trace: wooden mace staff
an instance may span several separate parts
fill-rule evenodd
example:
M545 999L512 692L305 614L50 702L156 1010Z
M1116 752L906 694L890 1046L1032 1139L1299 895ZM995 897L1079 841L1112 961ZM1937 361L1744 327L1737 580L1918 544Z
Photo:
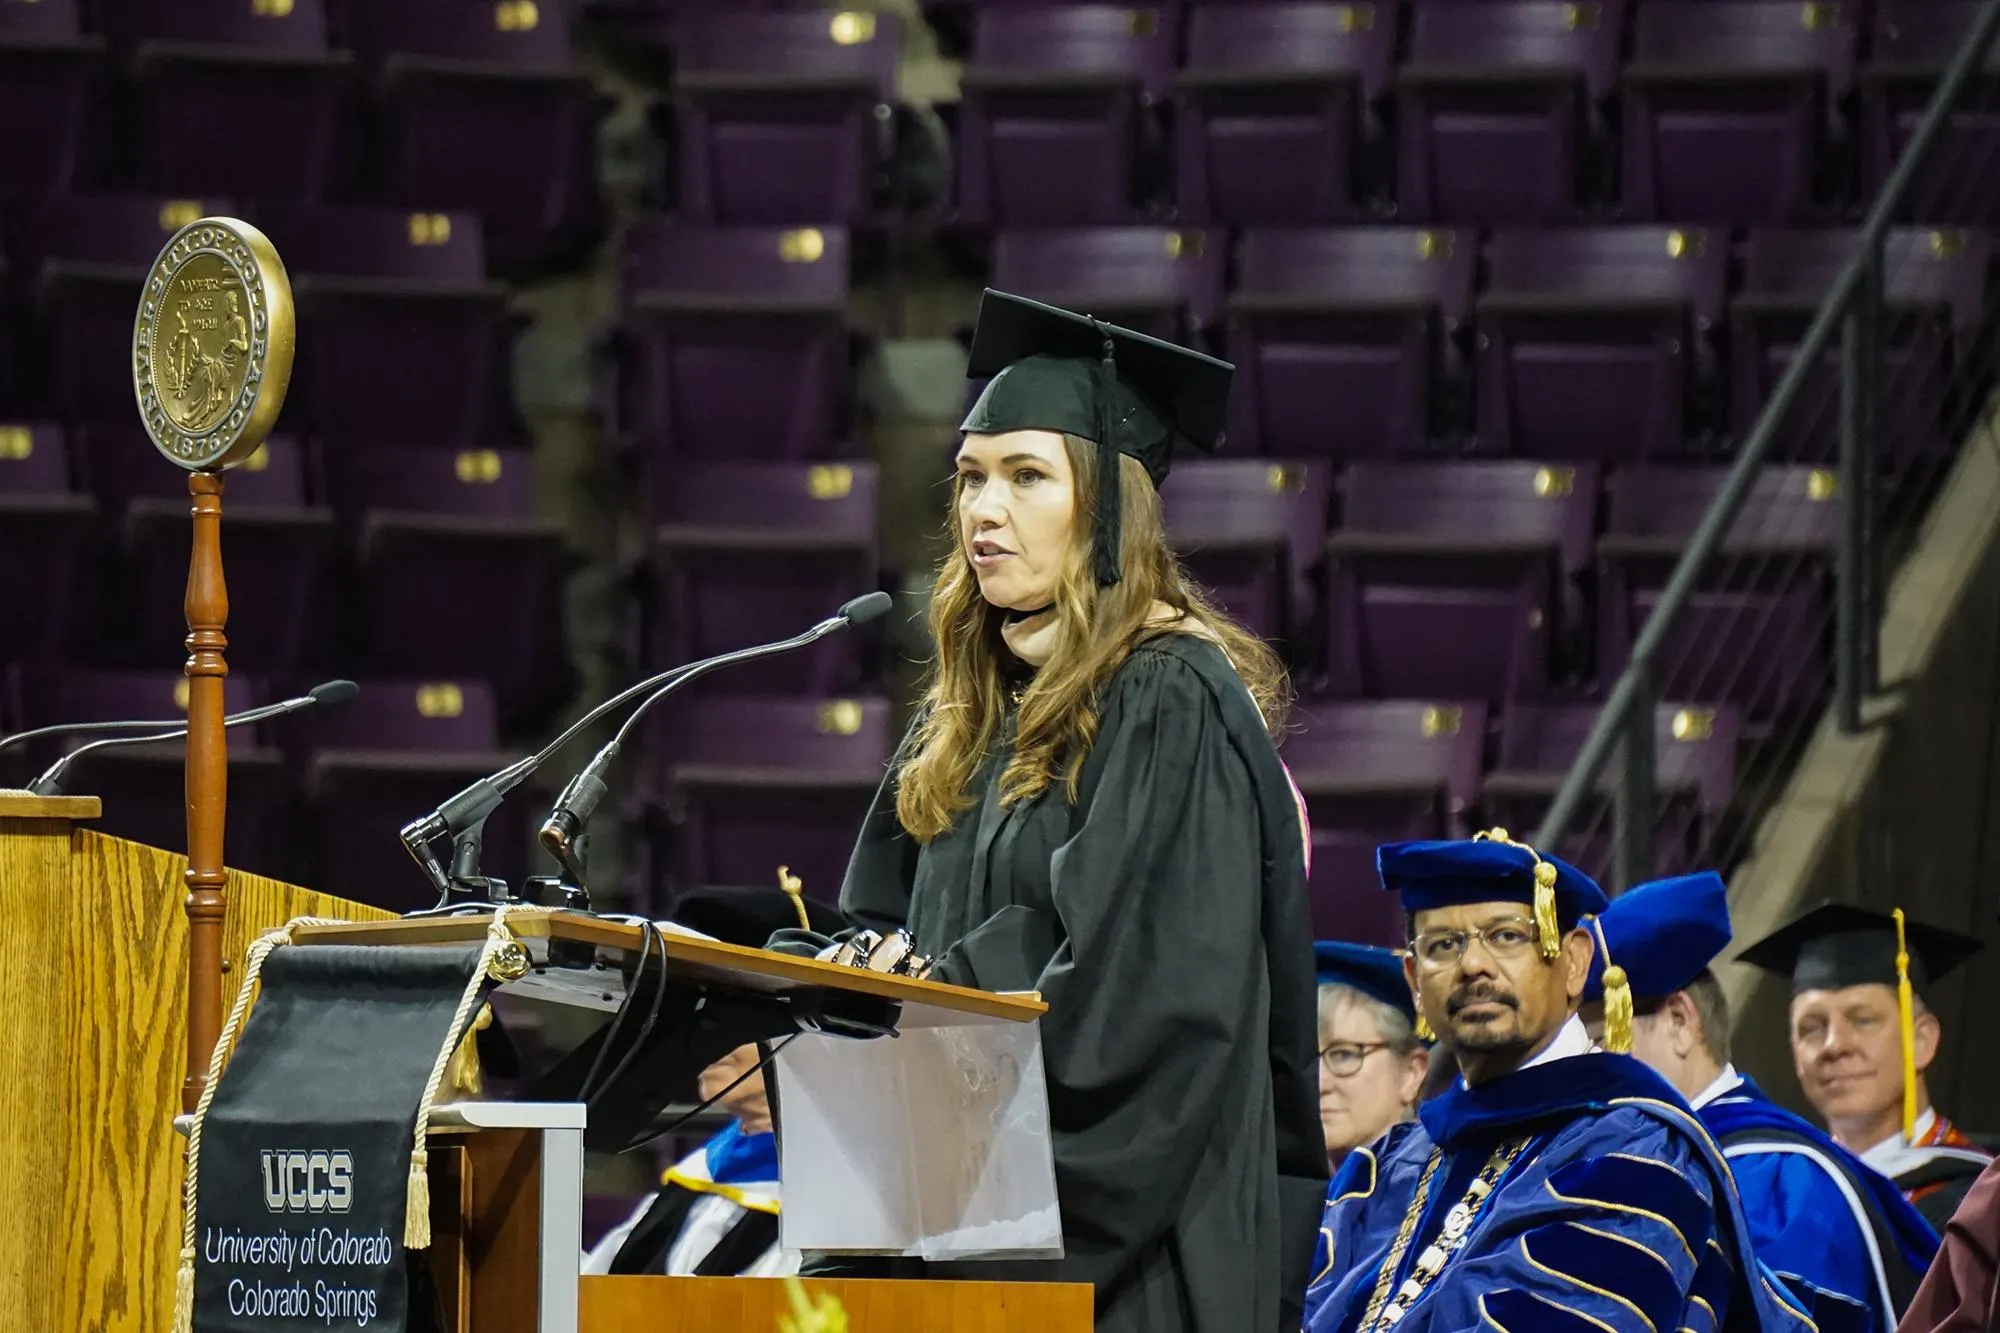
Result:
M191 1113L199 1099L222 1020L222 928L228 900L224 852L228 749L224 725L228 602L221 550L222 473L254 455L279 415L289 382L295 346L294 312L288 278L273 246L260 231L236 219L213 217L190 222L170 239L147 276L134 331L134 386L141 418L160 453L188 472L192 525L189 574L185 601L188 693L185 790L187 814L188 1036L182 1105Z

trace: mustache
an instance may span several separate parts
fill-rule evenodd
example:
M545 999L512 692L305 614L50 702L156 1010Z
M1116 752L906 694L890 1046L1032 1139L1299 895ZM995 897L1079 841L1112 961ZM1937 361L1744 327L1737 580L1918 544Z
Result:
M1446 1001L1447 1016L1455 1016L1465 1008L1477 1004L1497 1004L1519 1010L1519 999L1510 992L1487 985L1473 985L1454 991Z

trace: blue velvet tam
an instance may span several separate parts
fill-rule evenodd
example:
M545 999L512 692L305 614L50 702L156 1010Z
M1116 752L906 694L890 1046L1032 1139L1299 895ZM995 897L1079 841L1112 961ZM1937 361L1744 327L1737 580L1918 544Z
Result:
M1549 865L1554 871L1553 893L1556 918L1563 932L1573 928L1582 918L1603 911L1608 899L1589 876L1559 859L1506 840L1502 829L1489 834L1475 839L1401 842L1382 845L1377 852L1377 869L1383 888L1399 895L1404 909L1412 913L1477 903L1516 903L1532 906L1536 900L1537 864Z
M1318 941L1314 945L1318 980L1321 985L1333 984L1344 985L1392 1007L1414 1022L1415 1010L1412 995L1403 969L1403 955L1397 950L1338 941Z
M1601 1000L1604 957L1606 952L1625 972L1634 998L1660 999L1683 989L1697 978L1729 944L1732 934L1725 884L1712 870L1645 883L1615 898L1598 916L1604 947L1594 955L1583 998L1588 1001Z

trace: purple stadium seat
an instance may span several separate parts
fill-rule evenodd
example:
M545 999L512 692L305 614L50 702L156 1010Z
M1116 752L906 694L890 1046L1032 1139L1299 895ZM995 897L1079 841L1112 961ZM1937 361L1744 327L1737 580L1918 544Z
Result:
M995 243L991 285L1173 341L1197 340L1221 313L1227 252L1226 237L1222 233L1135 226L1098 228L1053 228L1002 232Z
M1656 875L1682 873L1704 862L1702 853L1728 809L1737 785L1737 750L1743 734L1743 721L1734 709L1665 703L1656 709L1654 749L1658 809L1652 867ZM1598 705L1512 705L1502 717L1497 763L1486 776L1481 797L1486 823L1506 827L1525 837L1538 825L1597 719ZM1599 794L1587 802L1558 854L1609 883L1614 862L1611 800L1621 761L1615 750L1601 777Z
M845 229L689 228L651 221L636 226L627 236L623 258L625 309L614 347L619 371L614 415L620 433L651 451L718 459L804 460L834 454L845 429L848 359L845 314L849 288L849 237Z
M130 424L135 414L130 368L133 320L145 273L174 230L205 215L236 213L234 206L217 199L173 200L147 196L75 194L44 199L25 213L12 253L27 294L40 348L32 369L43 386L36 398L45 410L73 425L83 420Z
M104 810L96 830L175 851L187 847L183 741L110 749L78 761L64 777L65 792L101 796ZM18 730L75 722L129 719L173 718L185 712L187 681L175 671L98 672L16 665L7 672L8 712ZM233 728L229 734L228 817L225 862L231 868L282 878L295 878L287 834L291 797L281 758L258 728ZM25 783L57 757L89 738L57 736L7 752L0 770L0 786ZM224 708L231 713L268 703L273 698L264 680L233 672L224 682ZM177 643L161 644L161 660L181 658Z
M12 579L6 596L0 599L0 638L10 659L43 663L60 661L90 617L81 613L89 606L90 555L95 536L96 508L87 495L74 493L66 441L60 427L46 422L0 424L0 567L34 574Z
M0 3L0 123L14 128L0 137L0 196L61 193L75 185L90 132L93 98L103 59L103 40L84 35L75 0L40 0L36 3Z
M291 274L299 320L298 351L287 419L327 440L404 440L453 449L516 436L520 432L512 398L511 343L524 322L509 311L506 288L487 280L479 216L352 207L285 210L264 221Z
M1586 567L1600 484L1595 466L1462 461L1439 463L1357 463L1345 479L1342 521L1329 540L1327 686L1336 696L1504 700L1537 698L1546 692L1574 631L1572 587Z
M356 566L351 593L356 647L367 674L426 679L487 679L494 687L503 729L531 725L566 698L574 680L564 633L564 596L571 560L553 523L537 521L532 457L529 450L440 450L349 447L328 453L325 463L335 509L358 518Z
M1262 638L1302 645L1314 617L1315 594L1310 575L1322 559L1333 490L1333 466L1324 462L1283 462L1262 459L1192 460L1178 465L1162 493L1166 530L1186 569L1235 617Z
M503 267L562 253L594 233L602 217L594 167L596 131L605 106L570 56L569 0L505 0L501 3L412 3L408 0L346 0L349 36L374 81L383 123L382 169L390 197L405 208L472 211L482 217L488 254Z
M1676 0L1639 6L1635 21L1634 58L1624 70L1623 201L1625 215L1636 221L1662 220L1730 225L1784 225L1811 213L1821 156L1853 87L1861 6L1777 0Z
M1409 228L1252 230L1242 239L1237 286L1226 302L1225 352L1239 367L1231 421L1231 441L1262 454L1293 457L1380 458L1420 450L1432 437L1457 435L1459 425L1434 405L1445 393L1457 332L1469 323L1478 256L1474 234Z
M881 699L802 699L690 694L650 733L650 767L666 822L664 877L674 891L701 885L772 885L782 863L803 880L806 893L825 902L836 901L857 831L896 745L889 702Z
M1380 137L1373 108L1387 97L1394 60L1398 11L1395 3L1284 2L1196 7L1189 18L1187 62L1176 83L1176 149L1178 216L1191 224L1262 227L1346 221L1357 214L1365 148Z
M246 199L312 201L339 185L349 148L343 133L351 120L352 56L329 48L325 13L320 0L286 0L281 4L253 4L245 0L96 0L99 27L121 53L137 94L132 109L133 154L148 187L163 191L224 194Z
M1478 793L1487 724L1487 706L1474 702L1444 704L1419 701L1339 702L1311 699L1293 710L1294 729L1284 740L1283 755L1307 801L1313 837L1311 890L1315 937L1348 939L1394 947L1403 944L1402 913L1393 896L1382 893L1375 868L1375 848L1387 841L1467 836L1470 811Z
M1159 141L1154 105L1168 90L1175 58L1177 11L1171 8L1078 4L1053 6L991 6L976 11L972 56L963 71L957 168L960 219L974 226L1108 225L1131 222L1148 196Z
M1487 245L1488 285L1476 300L1476 398L1480 442L1492 451L1536 458L1589 458L1613 461L1671 456L1682 448L1708 342L1722 317L1729 267L1727 233L1647 227L1501 232Z
M266 676L318 668L328 663L333 635L328 611L334 589L336 536L330 510L311 506L306 449L292 437L274 435L248 461L226 474L224 504L230 610L228 659L233 667ZM190 541L186 474L162 459L136 420L121 427L108 424L83 427L77 435L85 473L105 513L113 518L121 633L107 648L123 661L136 651L147 661L185 635L184 601Z
M844 602L878 586L878 471L873 463L833 464L674 463L654 489L652 538L657 588L655 651L664 666L793 636L830 615ZM701 689L733 692L831 694L854 686L859 680L862 647L853 633L842 633L808 650L729 669Z
M1405 221L1506 225L1566 222L1578 213L1597 111L1613 90L1624 20L1624 0L1427 0L1413 7L1410 58L1396 73L1398 214Z
M1948 63L1964 47L1983 0L1877 0L1872 7L1869 45L1873 57L1859 72L1862 179L1865 199L1878 193L1917 126ZM1899 216L1914 222L1993 229L2000 226L2000 205L1982 173L1968 171L1965 164L1992 161L2000 135L2000 43L1996 46L1947 115L1945 125L1917 170Z
M277 723L279 742L300 766L311 882L329 892L398 912L434 905L437 895L397 839L398 831L410 818L519 756L500 752L496 703L490 686L477 680L376 680L365 680L357 697L336 709L304 714ZM529 869L530 825L541 802L524 790L493 813L485 828L482 869L518 890Z
M1958 370L1983 347L1984 298L1994 245L1985 232L1897 229L1884 240L1884 292L1887 309L1882 324L1882 381L1878 391L1879 461L1892 468L1906 468L1957 444L1948 437ZM1751 429L1794 354L1812 317L1855 252L1857 232L1837 230L1753 233L1746 247L1743 288L1731 306L1731 419L1739 440ZM1772 458L1829 463L1839 454L1840 350L1837 338L1780 427Z
M1656 689L1662 698L1710 704L1733 703L1758 732L1814 703L1829 684L1830 570L1841 523L1841 506L1832 474L1800 465L1765 468L1706 575L1677 621L1659 657ZM1625 668L1633 641L1656 605L1675 559L1719 492L1726 468L1627 468L1609 479L1606 533L1598 542L1599 614L1598 675L1608 682Z
M691 14L678 25L674 82L678 155L678 211L692 223L738 225L859 224L886 202L895 147L893 107L901 30L895 14L855 12L748 13L732 7L726 12Z

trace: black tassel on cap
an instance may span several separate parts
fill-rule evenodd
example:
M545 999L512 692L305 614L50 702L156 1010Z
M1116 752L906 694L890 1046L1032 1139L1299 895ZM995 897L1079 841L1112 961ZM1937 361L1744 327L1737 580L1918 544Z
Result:
M1094 574L1099 587L1115 586L1121 579L1122 514L1119 451L1116 445L1118 382L1113 339L1103 324L1092 317L1090 323L1101 339L1101 359L1095 368L1098 463L1098 474L1093 545Z

